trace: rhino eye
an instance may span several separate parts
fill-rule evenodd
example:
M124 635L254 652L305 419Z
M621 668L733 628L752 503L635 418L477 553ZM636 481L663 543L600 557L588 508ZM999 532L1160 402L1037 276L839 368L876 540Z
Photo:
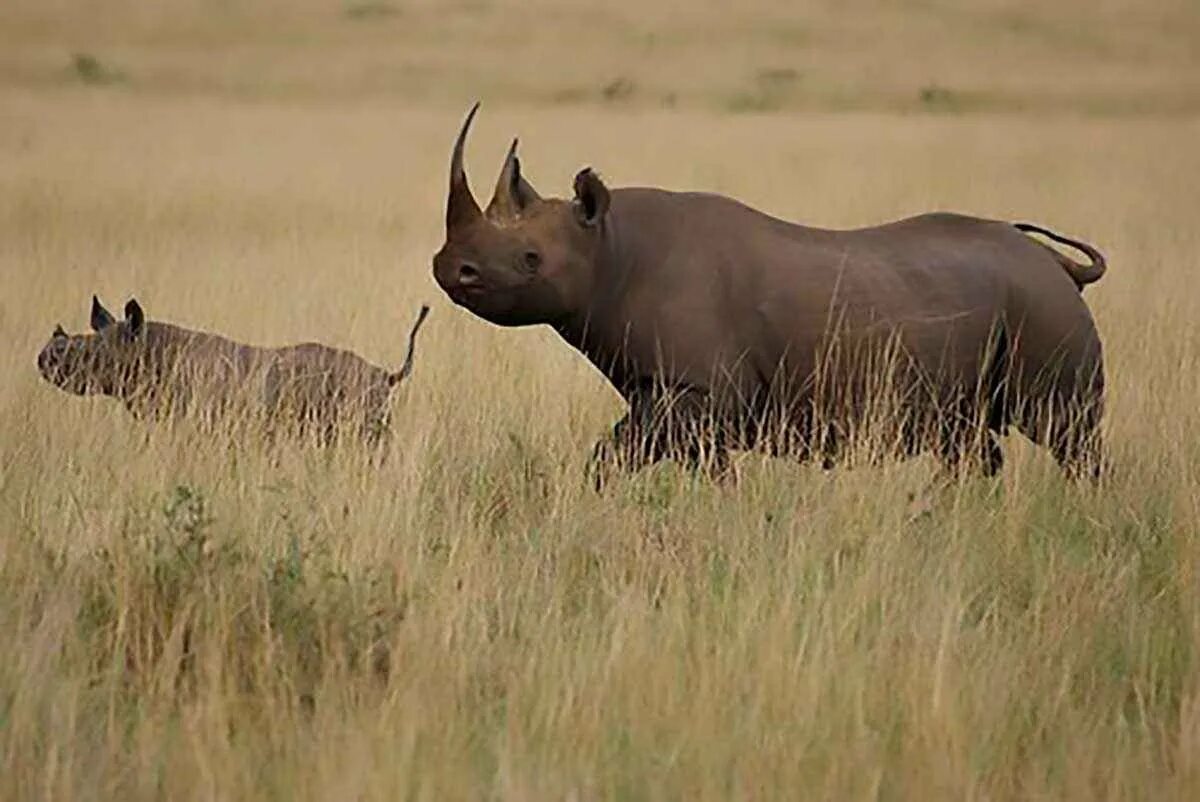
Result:
M531 270L536 270L541 264L541 256L536 250L526 250L524 254L524 262L527 268Z

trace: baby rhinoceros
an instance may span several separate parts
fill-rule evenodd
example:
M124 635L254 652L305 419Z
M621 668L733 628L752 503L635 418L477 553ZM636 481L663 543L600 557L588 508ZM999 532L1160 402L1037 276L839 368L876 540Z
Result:
M378 445L388 433L392 390L412 372L416 336L429 310L423 305L410 332L406 357L399 371L389 372L350 352L312 343L268 349L241 343L217 335L146 319L139 302L130 298L125 307L125 320L117 320L93 295L91 315L92 333L68 335L59 324L36 359L43 378L65 391L79 395L101 394L120 399L135 417L162 419L192 415L208 423L238 413L264 424L268 435L316 436L322 444L331 444L340 430L350 425L370 445Z

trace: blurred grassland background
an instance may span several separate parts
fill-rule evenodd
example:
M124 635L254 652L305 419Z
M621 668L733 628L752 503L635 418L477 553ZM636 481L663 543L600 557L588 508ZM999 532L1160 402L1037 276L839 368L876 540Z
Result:
M1200 259L1200 6L1190 0L765 3L244 2L8 0L0 6L0 755L2 799L1191 799L1200 797ZM617 397L585 362L545 330L499 330L452 307L430 279L430 258L441 242L447 155L462 114L476 97L485 103L467 158L476 193L487 197L510 136L521 135L525 171L543 194L565 194L575 170L590 163L612 183L723 191L782 217L825 226L860 226L937 208L1036 222L1098 244L1111 272L1085 293L1104 337L1111 390L1106 428L1115 468L1102 488L1069 486L1044 454L1011 437L1005 474L929 490L929 459L829 472L746 454L738 488L714 488L666 465L593 496L581 478L585 455L621 412ZM376 468L352 448L319 455L294 447L272 461L257 442L134 422L115 401L66 397L38 379L33 359L56 323L83 330L92 291L115 309L135 294L151 316L269 346L316 339L394 366L418 304L434 304L413 377L395 399L396 446Z

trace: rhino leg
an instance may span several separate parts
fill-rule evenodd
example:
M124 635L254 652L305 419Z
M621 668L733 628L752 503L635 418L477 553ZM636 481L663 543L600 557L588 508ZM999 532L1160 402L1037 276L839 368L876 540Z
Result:
M263 381L261 398L264 433L268 444L273 445L279 441L281 424L281 382L276 368L272 366L268 371Z
M386 463L391 450L392 440L392 433L389 427L380 427L371 426L360 433L360 438L367 456L369 464L376 468L383 467Z
M1016 427L1032 441L1049 449L1057 462L1070 479L1098 480L1104 469L1103 443L1100 428L1103 409L1103 386L1097 382L1096 388L1077 389L1069 385L1066 391L1054 388L1049 391L1038 388L1042 394L1036 401L1023 404L1015 415Z
M1007 331L1001 326L995 330L985 355L983 394L961 398L949 418L942 421L939 449L944 465L955 470L965 461L988 477L993 477L1002 470L1004 462L1003 452L998 437L1007 433L1011 419L1006 397L1011 367Z
M982 431L973 431L969 429L956 430L944 436L939 446L940 456L944 465L953 472L965 464L978 469L987 477L995 476L1002 470L1004 462L1003 453L995 430L989 428Z
M989 477L995 476L1002 470L1004 462L1003 452L995 431L989 430L985 436L984 453L982 462L984 474Z
M731 477L728 443L723 430L712 422L712 416L707 406L707 395L700 391L685 389L670 393L656 392L636 393L630 399L630 412L615 425L611 436L595 446L589 464L589 472L594 487L601 491L615 472L635 472L665 459L674 460L694 471L702 471L714 480L722 481Z
M818 414L808 402L781 413L777 418L768 418L768 425L758 437L749 441L752 446L761 447L771 457L788 459L800 463L818 462L823 470L831 470L837 466L840 446L844 438L836 426L830 423L817 424Z
M1102 438L1099 429L1099 414L1090 412L1081 416L1071 425L1067 425L1051 433L1049 445L1056 460L1070 479L1097 481L1101 478L1104 466Z
M1005 401L1010 368L1009 334L1001 324L994 329L984 354L983 373L984 383L979 394L967 394L960 398L949 418L942 420L940 451L943 462L947 467L955 470L964 463L988 477L996 476L1003 469L1004 455L998 438L1008 432L1011 417Z
M359 435L361 440L378 464L383 464L385 455L390 449L392 442L392 434L390 409L385 404L366 405L362 416Z

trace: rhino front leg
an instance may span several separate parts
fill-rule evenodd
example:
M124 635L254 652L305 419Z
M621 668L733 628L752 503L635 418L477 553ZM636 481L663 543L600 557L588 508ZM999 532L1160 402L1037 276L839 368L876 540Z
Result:
M699 391L689 389L669 394L638 395L631 400L630 412L615 425L611 436L601 441L594 447L589 464L589 473L594 487L601 491L617 472L635 472L665 459L672 459L692 470L702 471L715 480L722 481L730 477L730 463L727 442L720 427L715 425L705 402L707 396Z
M985 477L994 477L1003 469L1004 461L1003 453L997 431L989 428L973 428L965 427L949 430L943 434L939 443L939 454L943 468L950 473L955 473L965 466L972 471L979 471Z
M629 416L627 415L618 421L609 437L600 440L594 446L587 465L588 480L597 492L602 492L616 473L626 469L631 459L620 433L628 424Z

